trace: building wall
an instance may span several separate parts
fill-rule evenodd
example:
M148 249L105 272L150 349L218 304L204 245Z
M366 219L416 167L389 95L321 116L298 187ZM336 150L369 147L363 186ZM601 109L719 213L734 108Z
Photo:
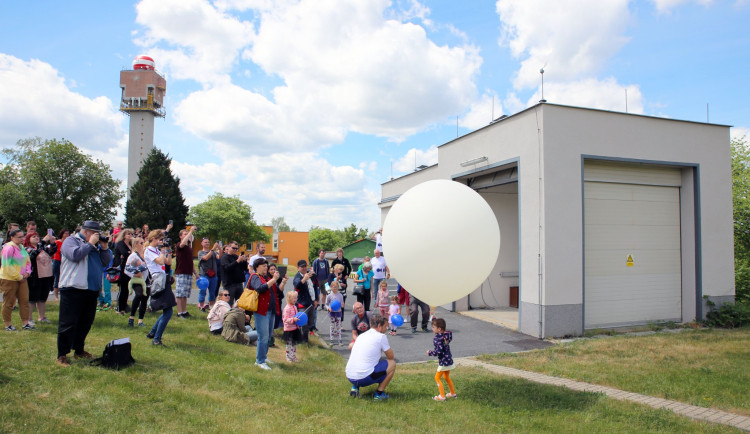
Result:
M700 226L701 264L688 255L695 251L690 245L696 243L692 218L683 215L683 247L688 243L687 250L683 250L683 270L693 270L702 265L702 294L713 296L734 295L733 245L729 132L727 127L544 104L543 109L545 113L542 132L544 160L555 163L544 166L542 183L544 192L543 231L548 234L543 243L543 299L546 306L569 306L583 303L583 215L581 177L582 156L631 161L674 163L686 168L681 190L682 214L692 212L692 167L697 167L700 174L698 220ZM683 306L692 307L683 320L695 319L695 287L683 291ZM693 285L688 276L682 285Z
M364 239L343 247L344 253L344 257L350 260L357 258L363 258L366 256L374 257L375 242L370 239Z
M583 247L582 163L585 158L677 164L683 168L683 184L681 189L683 277L683 320L694 320L700 295L706 295L718 301L730 300L734 294L733 246L729 127L546 104L541 104L440 146L437 165L383 184L383 200L397 196L413 186L430 179L458 179L474 169L517 164L519 176L517 187L517 241L513 244L503 223L513 211L511 196L502 200L485 197L501 218L501 250L499 259L490 279L493 286L511 286L499 280L499 273L516 264L519 272L519 331L540 337L575 335L583 333ZM462 167L461 162L487 156L487 161L474 167ZM384 221L394 201L384 201L379 204ZM478 292L469 297L473 305ZM694 176L697 180L697 192L693 187ZM515 264L509 259L517 254Z

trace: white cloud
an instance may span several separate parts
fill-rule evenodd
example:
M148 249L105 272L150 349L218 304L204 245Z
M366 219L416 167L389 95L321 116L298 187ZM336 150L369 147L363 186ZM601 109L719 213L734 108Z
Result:
M549 78L555 81L567 81L596 73L606 61L626 43L628 38L623 35L629 21L628 0L561 0L557 1L535 0L516 1L512 0L498 0L496 6L503 28L502 44L508 44L514 56L523 60L514 80L514 87L519 90L539 86L539 71L544 65Z
M626 95L625 91L627 88L627 112L640 114L644 112L643 96L638 85L621 85L613 77L602 80L586 79L572 82L556 83L558 82L545 83L545 99L550 103L624 112L626 111ZM541 98L540 92L536 92L527 102L527 107L536 104Z
M499 117L503 114L501 102L498 96L490 93L485 93L481 98L473 103L466 114L459 118L459 125L466 128L473 130L486 126L495 118Z
M204 84L228 80L227 75L240 55L241 49L251 42L253 35L253 25L223 12L217 9L206 0L143 0L136 7L137 13L136 22L145 27L145 33L135 38L135 42L142 47L159 62L156 67L169 73L171 78L192 79ZM156 47L161 43L165 44L171 48Z
M270 2L258 1L224 0L215 8L205 1L171 2L144 0L138 6L138 22L146 27L145 34L136 40L169 71L172 79L192 78L204 84L204 89L185 98L175 109L176 122L199 137L239 149L310 150L342 141L348 131L375 135L398 141L464 110L476 96L475 80L482 62L476 46L438 46L428 38L423 26L398 20L425 19L430 10L416 0L406 0L393 7L388 0L345 2L331 0ZM233 72L246 76L249 61L262 68L266 75L282 83L272 90L243 88L229 80ZM231 10L245 10L252 7L258 33L251 32L255 25L230 14Z
M91 99L72 91L70 82L60 75L58 71L47 63L34 59L26 61L10 55L0 53L0 93L4 98L0 107L0 142L3 146L12 145L19 140L37 136L44 139L65 138L84 150L104 152L117 147L122 141L125 134L121 125L124 117L109 98L102 96Z
M379 223L379 210L372 205L379 200L379 193L367 190L364 171L350 166L334 166L312 153L296 154L274 154L266 157L252 156L242 156L224 161L221 165L214 164L192 165L173 160L171 169L181 180L181 188L188 205L195 205L203 201L214 191L230 196L237 195L252 206L256 223L269 223L272 217L283 216L288 223L299 230L307 230L311 226L325 222L326 227L343 227L353 222L368 222L371 226Z
M657 9L658 13L668 13L680 6L689 3L697 3L704 6L708 6L712 4L714 0L652 0Z
M397 172L406 173L410 173L414 171L416 167L423 165L430 166L438 163L438 151L437 146L433 145L425 150L413 148L408 150L404 156L393 162L393 167Z
M732 127L730 131L730 135L732 139L740 139L744 138L748 141L750 141L750 127L739 126L737 127Z

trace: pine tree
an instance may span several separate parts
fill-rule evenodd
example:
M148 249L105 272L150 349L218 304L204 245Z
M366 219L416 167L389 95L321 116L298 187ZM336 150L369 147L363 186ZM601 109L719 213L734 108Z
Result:
M154 148L144 161L142 166L138 173L138 179L131 188L125 211L126 221L126 226L136 228L148 223L151 230L165 228L168 224L169 220L173 220L173 228L169 235L173 240L177 240L178 231L185 227L187 213L189 209L180 190L180 179L171 173L170 165L172 160L158 148Z

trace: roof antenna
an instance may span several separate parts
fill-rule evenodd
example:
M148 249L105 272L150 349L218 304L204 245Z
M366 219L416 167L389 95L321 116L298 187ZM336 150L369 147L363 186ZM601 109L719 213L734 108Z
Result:
M544 66L546 66L546 62L545 64L539 71L541 75L541 99L538 101L541 103L545 103L547 102L545 98L544 100L544 86L543 88L544 83L543 78L544 70Z

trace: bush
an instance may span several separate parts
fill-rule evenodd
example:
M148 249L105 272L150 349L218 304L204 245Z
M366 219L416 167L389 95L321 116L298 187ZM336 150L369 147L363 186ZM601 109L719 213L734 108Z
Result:
M725 328L735 328L750 325L750 303L729 303L723 304L720 308L716 309L714 303L708 302L710 309L705 322L706 326Z
M736 291L735 300L739 303L750 303L750 261L746 258L735 257L735 285Z

